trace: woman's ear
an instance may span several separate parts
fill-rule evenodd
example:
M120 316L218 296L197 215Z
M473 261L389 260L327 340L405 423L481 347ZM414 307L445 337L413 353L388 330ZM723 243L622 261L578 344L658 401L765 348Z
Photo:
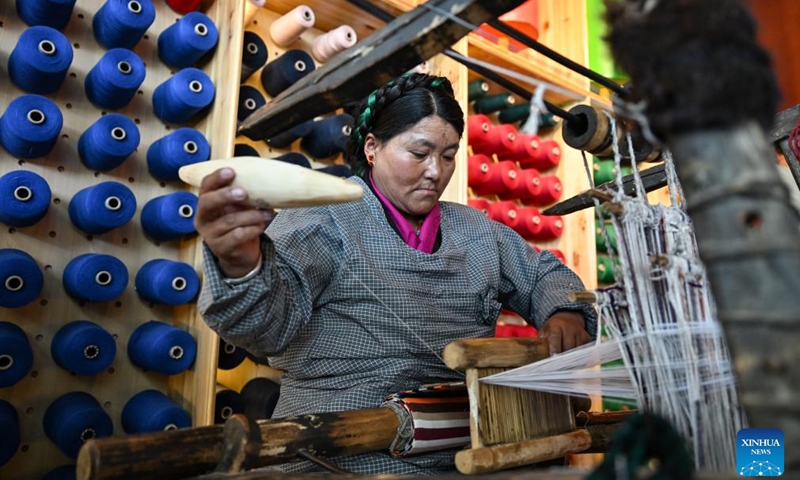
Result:
M367 158L371 152L374 155L379 146L376 137L372 133L368 133L365 138L364 143L364 153Z

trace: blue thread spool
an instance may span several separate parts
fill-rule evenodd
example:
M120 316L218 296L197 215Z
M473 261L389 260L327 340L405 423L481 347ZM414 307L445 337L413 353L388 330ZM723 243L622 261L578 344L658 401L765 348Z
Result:
M11 308L17 308L28 304L38 297L42 290L44 278L42 273L34 258L24 251L15 249L0 249L0 307Z
M139 129L133 121L120 114L111 113L101 117L84 132L79 139L78 150L80 158L87 167L94 170L107 171L119 166L138 148L140 140Z
M239 91L239 100L238 104L237 117L239 121L242 121L259 108L266 104L266 100L259 90L251 86L245 85L241 85Z
M45 475L41 480L77 480L76 471L76 465L62 465L52 470Z
M352 175L352 171L348 166L339 164L330 165L315 170L326 173L343 178L348 178Z
M189 67L194 64L215 47L218 40L218 31L213 21L203 13L195 12L190 12L160 34L158 40L158 54L162 61L169 66L177 69Z
M14 385L23 379L29 372L33 364L33 352L25 332L18 326L9 322L0 322L0 388L6 388Z
M17 43L8 60L8 73L13 83L23 90L30 93L46 94L54 92L61 86L73 59L73 51L69 40L60 32L53 28L45 26L33 26L22 32Z
M146 77L146 66L137 54L130 50L119 48L114 48L106 52L92 68L87 75L84 83L86 94L90 101L100 108L109 109L119 109L129 104Z
M264 42L259 35L251 31L245 31L243 42L242 64L240 80L240 83L244 83L254 72L265 65L268 57L268 51Z
M49 405L44 415L43 424L46 435L63 453L72 458L76 458L80 449L84 442L94 438L107 437L113 435L113 424L111 419L97 400L91 394L76 391L64 394Z
M182 127L156 141L148 148L147 155L148 168L152 176L163 181L176 181L180 179L178 173L182 166L193 164L208 160L210 156L210 145L204 136L197 130L186 127Z
M27 24L31 26L43 25L54 28L59 30L63 30L69 22L76 0L16 0L16 7L19 17Z
M243 157L245 156L260 157L259 151L250 145L242 143L237 143L234 147L234 157Z
M287 51L264 67L261 74L261 82L265 92L274 97L311 72L316 68L312 58L307 52L297 49L293 49Z
M126 433L130 434L173 430L191 427L191 417L188 412L183 409L166 395L159 391L150 389L137 393L126 402L121 414L121 423Z
M33 94L19 96L10 102L6 110L0 118L0 143L6 151L17 158L26 159L38 158L47 155L53 148L63 125L63 117L57 105L45 97Z
M291 144L299 138L301 138L310 133L313 127L314 120L308 120L294 127L271 138L266 140L267 144L272 147L281 149L289 147Z
M164 259L154 259L145 263L137 273L135 281L136 290L145 301L165 305L179 305L188 303L194 299L198 292L200 283L198 275L192 267L185 263Z
M102 254L83 254L71 260L64 269L63 276L63 285L67 293L78 300L88 302L103 302L112 300L120 296L128 285L128 272L126 266L118 259L110 255Z
M146 203L141 212L141 222L143 230L148 236L157 241L167 241L176 239L196 231L193 222L198 200L197 196L187 191L180 191L154 198Z
M40 221L47 213L51 198L51 190L46 180L36 173L21 170L10 172L0 177L0 222L13 227L25 227L33 225Z
M190 368L196 356L197 346L195 339L189 333L162 322L153 320L143 324L136 328L129 339L127 347L128 355L132 363L146 370L151 370L168 375L178 374Z
M88 234L102 234L127 224L136 212L136 200L132 191L126 186L118 182L107 181L99 183L93 186L85 188L76 193L69 203L68 211L72 223L79 229Z
M110 366L114 360L116 353L116 343L114 339L108 332L98 325L90 321L78 320L64 325L54 336L51 345L51 354L55 362L62 368L74 374L88 376L98 374Z
M153 105L155 114L163 121L173 123L186 123L195 115L212 103L215 95L215 88L211 80L205 73L198 69L191 67L180 71L157 87L153 94Z
M301 148L316 158L322 159L331 157L343 151L347 145L354 121L350 115L344 114L339 114L321 120L315 121L312 127L312 131L301 140Z
M244 403L239 393L230 389L223 388L217 390L215 397L215 416L214 423L219 425L223 423L234 414L240 414L244 412Z
M150 0L107 0L94 16L92 23L94 34L97 41L107 48L120 48L133 49L143 36L155 19L155 8Z
M19 417L15 408L9 403L0 399L0 429L3 433L0 437L0 466L4 465L13 457L20 445Z
M218 364L218 368L224 370L230 370L235 368L241 364L246 358L246 350L245 350L234 345L221 338L219 340Z
M295 152L291 152L275 157L275 161L276 160L296 165L307 168L311 168L310 161L303 155L299 153Z

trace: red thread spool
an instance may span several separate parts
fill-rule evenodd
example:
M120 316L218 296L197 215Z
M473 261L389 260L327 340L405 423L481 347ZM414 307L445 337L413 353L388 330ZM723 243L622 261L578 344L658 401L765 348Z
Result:
M521 167L526 168L535 168L541 170L546 170L556 167L559 163L561 159L561 150L559 144L552 140L541 140L537 135L518 135L517 140L517 147L515 151L516 158L519 162Z
M539 210L533 207L524 207L517 210L517 224L514 229L524 238L527 240L543 242L553 240L559 238L563 232L563 219L559 216L544 216L540 214Z
M499 125L494 125L490 126L488 133L484 139L478 144L473 144L473 150L477 153L492 154L497 153L499 154L511 151L515 148L516 128L510 124L503 124Z
M515 203L511 201L503 201L499 202L494 202L489 204L488 217L493 220L504 224L512 228L516 227L518 221L517 208Z
M480 190L485 189L491 179L492 172L489 167L494 163L489 157L481 154L473 155L468 158L468 183L469 187L473 188L476 192Z
M488 215L488 212L490 204L489 200L481 199L468 199L467 205L471 207L476 209L480 211L486 215Z
M548 205L557 201L562 197L563 189L560 179L555 175L542 175L540 178L540 184L541 188L539 193L530 201L525 203L537 205Z
M178 13L185 14L195 11L199 6L202 0L166 0L167 5L174 11Z
M469 116L467 124L468 130L468 138L469 144L473 146L473 149L487 142L489 137L489 133L492 127L491 119L488 116L481 114Z
M566 258L563 252L559 249L547 249L547 251L551 253L557 258L564 264L566 264Z
M539 172L535 169L520 169L517 174L518 181L516 186L513 190L499 194L500 198L504 200L518 199L526 203L530 203L541 194L541 182Z
M488 179L480 183L474 185L470 183L470 186L476 195L491 195L511 191L517 187L518 183L518 168L514 162L506 161L495 163L488 164Z

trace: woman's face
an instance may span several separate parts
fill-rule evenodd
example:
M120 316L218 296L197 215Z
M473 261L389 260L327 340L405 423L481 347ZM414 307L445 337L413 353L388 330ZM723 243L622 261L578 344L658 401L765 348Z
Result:
M452 177L455 167L455 158L459 145L459 136L454 127L438 116L433 115L425 118L404 132L392 138L386 143L379 142L372 134L368 134L365 143L365 153L368 159L372 152L375 158L372 173L374 182L383 195L410 220L417 220L431 211Z

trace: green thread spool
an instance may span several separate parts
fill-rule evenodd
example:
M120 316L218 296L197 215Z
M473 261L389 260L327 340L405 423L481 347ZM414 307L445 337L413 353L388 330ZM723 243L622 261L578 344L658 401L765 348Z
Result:
M525 103L509 107L499 111L498 114L498 121L501 123L508 123L523 122L528 118L530 111L530 103L526 102Z
M598 160L595 156L595 160L593 164L593 176L594 184L598 185L615 180L616 172L615 164L613 160Z
M472 102L477 99L486 96L489 90L489 84L485 81L480 79L470 82L468 85L468 101Z
M598 252L607 252L607 249L605 239L603 235L604 228L607 234L609 242L612 249L615 253L617 250L617 240L615 231L612 226L608 225L602 224L598 221L595 221L596 227L596 248Z
M558 123L556 117L552 113L548 112L542 112L539 116L539 129L546 129L555 127Z
M507 108L515 104L515 99L510 93L500 93L502 94L489 95L479 98L474 102L473 107L474 113L486 114L490 114Z
M606 255L597 255L597 277L598 283L605 284L615 284L615 269L610 257Z
M601 207L597 207L596 210L596 214L599 213L602 218L607 220L611 218L611 213L606 210L605 208Z

